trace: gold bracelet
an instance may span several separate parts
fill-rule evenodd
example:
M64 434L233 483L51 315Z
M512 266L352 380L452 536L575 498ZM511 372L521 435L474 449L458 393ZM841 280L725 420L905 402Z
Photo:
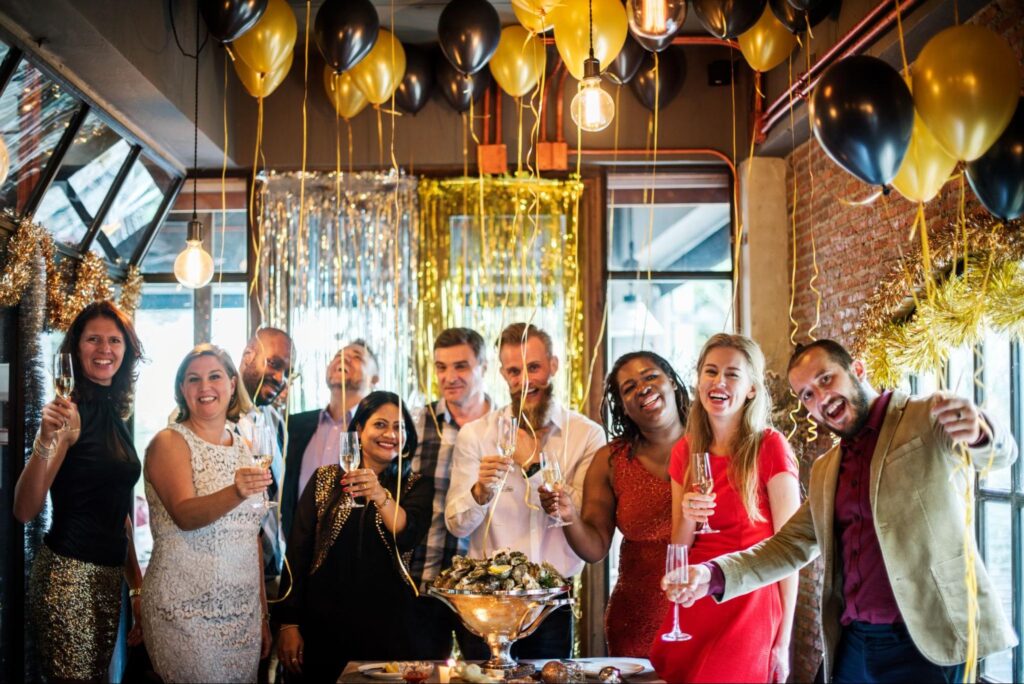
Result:
M289 629L298 629L300 625L296 624L284 624L279 627L279 633Z
M132 598L141 597L142 593L142 587L135 588L131 588L128 593L130 599Z
M45 447L40 440L40 433L37 434L33 443L33 453L35 454L44 461L49 461L54 455L56 450L56 446Z

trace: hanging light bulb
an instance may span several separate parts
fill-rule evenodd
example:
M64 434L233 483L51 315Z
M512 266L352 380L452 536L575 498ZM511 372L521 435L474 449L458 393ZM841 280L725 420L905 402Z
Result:
M577 92L570 104L570 113L574 122L582 131L593 132L602 130L610 124L616 112L613 98L601 88L600 69L600 62L596 59L593 46L593 0L588 2L589 18L589 56L584 61L584 78L580 81Z
M632 32L639 36L652 39L662 39L677 32L682 26L686 18L687 8L686 0L627 0L627 16L629 25Z
M203 223L198 219L196 208L197 204L197 149L198 141L199 55L201 48L199 41L199 13L197 8L196 29L194 121L194 142L193 173L196 174L193 179L193 213L188 225L186 247L176 258L174 264L174 274L179 283L188 288L197 289L207 285L211 281L214 271L214 263L212 257L204 248L202 242Z
M214 271L214 263L210 254L202 246L202 224L195 215L188 225L188 237L185 248L176 258L174 264L174 274L179 283L188 288L197 289L206 285L211 281Z
M589 132L594 132L602 130L608 126L614 117L615 111L614 102L611 96L601 88L601 83L598 59L589 58L584 61L584 79L580 82L577 93L571 102L570 111L572 119L581 130Z

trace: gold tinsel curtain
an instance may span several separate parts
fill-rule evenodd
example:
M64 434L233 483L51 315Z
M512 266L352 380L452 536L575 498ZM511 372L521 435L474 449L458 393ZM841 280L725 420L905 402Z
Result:
M435 396L432 351L433 338L446 327L463 326L477 330L486 339L491 360L488 387L499 404L507 402L507 391L497 379L497 364L493 345L503 327L515 321L529 321L550 333L562 365L556 380L561 384L559 396L573 407L581 406L585 386L583 313L585 303L580 284L578 249L579 201L584 186L577 178L563 181L532 178L421 179L419 186L418 293L415 360L423 396Z

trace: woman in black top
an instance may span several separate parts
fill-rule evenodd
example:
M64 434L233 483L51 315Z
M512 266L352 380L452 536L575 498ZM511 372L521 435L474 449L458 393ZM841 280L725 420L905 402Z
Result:
M362 468L343 475L339 465L319 467L300 497L288 543L287 557L292 581L283 600L273 608L274 617L281 624L278 648L280 660L293 678L300 675L303 682L335 682L347 663L355 659L397 660L411 653L411 626L408 618L417 592L407 573L404 559L426 534L432 515L433 481L410 472L411 455L416 447L416 432L410 415L394 393L377 391L368 395L358 406L350 424L359 433L362 452ZM354 496L365 502L365 507L352 507Z
M141 576L132 540L133 489L142 469L124 419L130 414L136 369L142 350L129 317L108 301L89 304L73 321L59 350L72 355L75 381L70 400L59 398L45 405L31 456L15 487L14 516L24 524L40 513L49 490L52 502L52 523L33 565L29 589L30 615L43 674L49 681L99 681L106 675L115 642L121 606L122 575L128 582L135 621L128 643L141 642L138 614Z

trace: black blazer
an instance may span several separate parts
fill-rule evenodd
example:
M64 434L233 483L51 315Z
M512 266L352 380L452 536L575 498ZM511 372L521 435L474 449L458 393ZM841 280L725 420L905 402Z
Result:
M287 451L285 459L285 473L281 498L281 516L283 533L287 541L290 534L298 499L301 494L298 490L298 484L304 452L317 428L322 408L290 415L288 422L288 434Z

